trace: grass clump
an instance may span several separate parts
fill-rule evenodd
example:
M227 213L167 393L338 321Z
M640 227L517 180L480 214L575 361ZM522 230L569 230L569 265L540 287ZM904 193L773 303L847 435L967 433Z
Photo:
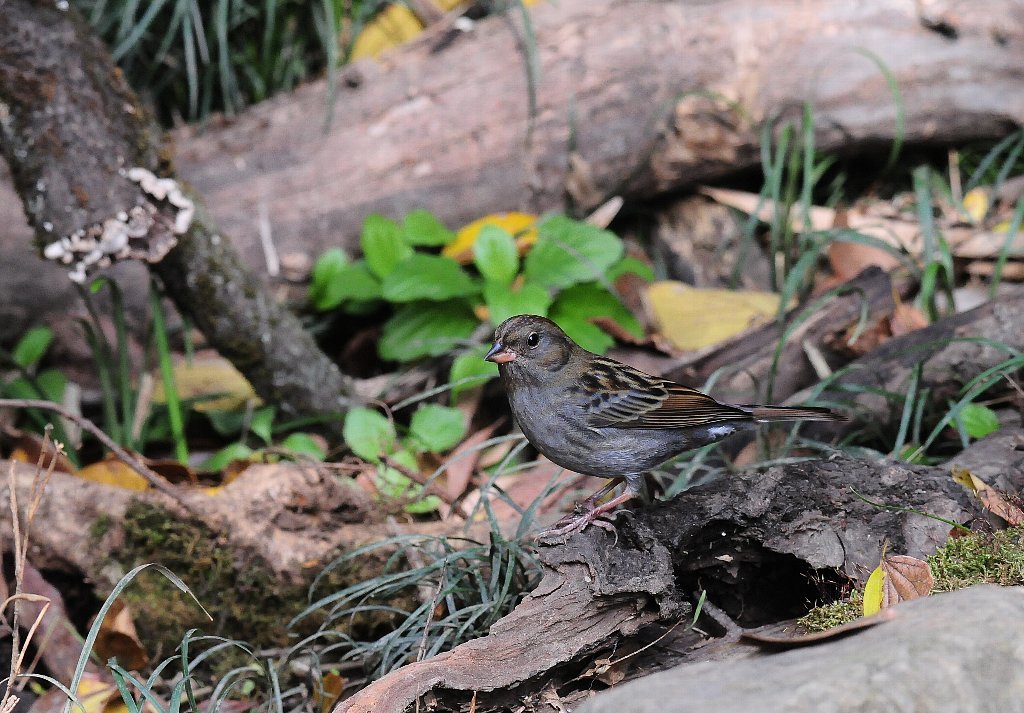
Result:
M1014 527L992 533L981 532L950 539L927 559L934 581L932 593L954 591L978 584L986 583L1008 586L1024 585L1024 527ZM826 630L856 620L863 612L863 589L856 589L845 599L816 607L798 620L800 625L813 632Z

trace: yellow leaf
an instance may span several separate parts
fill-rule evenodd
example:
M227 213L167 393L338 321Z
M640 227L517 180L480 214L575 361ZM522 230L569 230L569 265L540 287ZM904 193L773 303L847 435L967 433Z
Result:
M696 350L726 340L775 315L778 311L780 298L776 293L695 288L679 282L665 281L653 283L647 287L645 298L646 306L656 328L678 350Z
M885 575L884 571L880 565L871 573L865 586L863 601L863 612L864 616L870 616L880 611L882 603L883 593L883 587Z
M965 195L962 202L964 210L971 221L976 224L981 222L987 214L990 203L989 191L985 188L978 187L971 190Z
M78 471L77 475L84 479L135 491L144 491L149 488L149 484L143 477L121 461L114 458L108 458L84 467Z
M516 238L516 245L522 255L537 240L536 215L519 212L504 213L487 215L468 224L458 231L454 240L442 249L442 254L452 258L463 264L467 264L473 261L472 247L482 228L489 225L494 225L507 231Z
M196 356L191 362L181 361L173 366L174 384L180 399L192 399L215 395L219 398L203 400L195 405L194 410L202 412L217 410L230 410L240 407L250 401L258 401L254 389L241 373L226 359L218 355ZM153 402L164 404L166 400L163 385L163 381L159 374L154 374L154 385Z
M378 57L385 51L401 44L418 35L423 30L423 25L414 13L407 6L400 4L391 4L375 16L355 39L349 61L370 57Z

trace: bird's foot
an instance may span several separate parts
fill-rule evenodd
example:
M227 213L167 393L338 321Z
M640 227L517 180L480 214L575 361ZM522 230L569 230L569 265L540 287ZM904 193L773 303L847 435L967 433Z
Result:
M597 505L595 501L589 498L578 505L574 513L566 516L559 520L550 528L539 533L534 537L538 541L546 541L566 538L571 535L582 531L591 524L612 533L617 539L618 534L613 523L604 517L614 519L621 512L632 514L625 510L616 511L607 516L616 506L632 497L632 493L626 493L603 505Z

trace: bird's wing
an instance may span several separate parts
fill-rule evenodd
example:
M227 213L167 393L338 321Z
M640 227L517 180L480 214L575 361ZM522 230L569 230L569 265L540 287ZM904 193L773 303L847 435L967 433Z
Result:
M701 392L645 373L614 361L600 358L594 360L588 373L583 376L585 391L589 396L585 405L591 426L599 427L640 428L668 429L711 425L719 422L752 419L751 412L721 403Z

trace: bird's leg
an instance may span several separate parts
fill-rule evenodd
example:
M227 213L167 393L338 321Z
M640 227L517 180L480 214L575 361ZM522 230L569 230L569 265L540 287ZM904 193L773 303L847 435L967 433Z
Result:
M536 537L540 539L564 536L581 531L589 525L594 524L614 532L614 528L610 523L597 521L601 516L633 498L637 494L640 481L627 480L625 489L620 495L601 505L597 505L597 501L618 485L618 479L612 481L596 493L582 502L577 512L557 522L552 528L539 533Z

